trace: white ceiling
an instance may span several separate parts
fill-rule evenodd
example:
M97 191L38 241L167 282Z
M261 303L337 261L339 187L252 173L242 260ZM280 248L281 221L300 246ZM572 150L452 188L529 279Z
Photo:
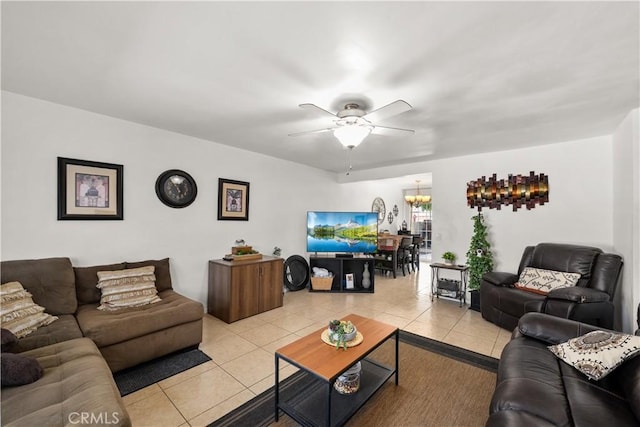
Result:
M347 152L329 132L293 138L286 135L333 124L297 107L301 103L312 103L335 112L347 102L358 101L369 111L401 98L414 109L384 121L384 125L415 129L415 135L407 137L370 136L353 153L353 169L363 169L611 134L629 111L639 107L639 2L124 2L2 2L2 89L337 172L346 170Z

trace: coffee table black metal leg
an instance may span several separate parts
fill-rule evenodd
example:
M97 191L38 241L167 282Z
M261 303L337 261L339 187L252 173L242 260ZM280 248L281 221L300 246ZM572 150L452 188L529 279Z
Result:
M326 426L329 427L331 426L331 393L333 386L333 382L328 382L327 384L328 388L327 401L327 409L326 422Z
M399 329L396 329L395 336L395 381L396 387L399 383L399 333Z
M279 418L279 358L276 354L275 359L275 413L274 417L276 422L278 422Z

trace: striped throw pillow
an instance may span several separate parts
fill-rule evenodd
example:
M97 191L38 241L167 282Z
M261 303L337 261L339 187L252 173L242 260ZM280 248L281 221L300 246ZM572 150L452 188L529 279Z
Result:
M58 319L58 317L45 313L45 308L35 304L32 298L32 294L25 290L20 282L15 281L0 285L0 321L1 327L10 331L18 338L22 338L32 333L40 327L48 325Z
M154 265L144 267L113 271L103 271L97 272L98 278L98 282L97 286L101 291L101 296L99 310L109 311L113 311L126 308L137 307L158 302L162 300L157 296L157 290L155 284Z

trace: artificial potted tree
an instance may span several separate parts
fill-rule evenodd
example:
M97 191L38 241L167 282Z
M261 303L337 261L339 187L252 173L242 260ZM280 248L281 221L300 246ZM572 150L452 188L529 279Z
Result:
M467 264L469 267L469 276L468 289L470 290L471 302L470 308L476 311L480 311L480 296L479 292L481 280L484 274L493 270L493 257L490 248L490 244L487 239L487 225L485 224L483 215L480 213L472 218L474 222L473 233L467 255Z

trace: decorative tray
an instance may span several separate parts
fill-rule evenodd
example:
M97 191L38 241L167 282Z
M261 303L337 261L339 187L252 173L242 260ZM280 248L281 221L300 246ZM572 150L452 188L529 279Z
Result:
M248 254L242 255L228 254L223 257L224 260L229 261L244 261L262 259L263 255L259 253L255 253L257 254Z
M356 337L352 340L346 342L346 346L349 347L353 347L358 345L362 343L363 341L363 336L358 330L356 333ZM329 338L328 331L326 328L322 333L321 336L322 341L332 346L334 346L337 344L335 342L331 342Z

